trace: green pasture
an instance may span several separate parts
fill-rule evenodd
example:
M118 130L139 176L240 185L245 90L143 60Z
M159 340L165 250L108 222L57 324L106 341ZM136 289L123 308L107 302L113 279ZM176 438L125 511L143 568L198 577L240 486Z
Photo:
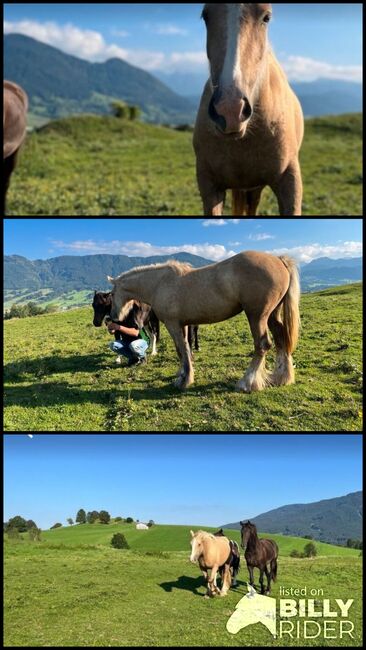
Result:
M4 646L164 646L235 646L275 647L280 646L362 646L362 569L359 551L316 544L324 555L309 559L292 559L287 552L295 543L302 547L304 541L270 536L278 541L280 549L278 580L273 586L272 597L279 598L281 588L301 588L323 590L317 599L318 604L324 598L355 599L348 618L355 624L354 638L318 639L274 639L261 624L253 625L234 636L226 632L226 623L237 603L247 593L247 571L243 562L239 576L238 587L230 590L227 598L204 599L205 588L199 567L189 562L189 527L157 526L147 531L136 531L133 525L113 524L106 526L95 524L78 526L42 532L42 542L19 541L5 542L5 631ZM114 550L108 544L113 532L123 531L131 546L131 550ZM332 548L335 555L326 554ZM179 546L179 550L172 550L172 546Z
M79 116L49 123L28 136L21 158L21 163L11 183L8 210L12 216L195 216L203 213L195 176L195 162L191 132L179 132L169 128L99 116ZM305 137L301 157L304 182L303 216L362 216L362 114L307 119ZM278 205L272 193L268 188L264 194L260 209L260 216L278 216ZM225 214L231 215L231 197L228 196Z
M148 365L130 369L115 365L115 355L107 348L111 339L105 328L97 329L92 326L92 307L29 318L8 320L4 324L5 431L253 431L362 431L362 289L360 283L302 296L302 330L299 346L295 354L296 384L247 395L236 393L235 386L249 364L253 343L246 317L241 315L224 323L200 328L201 351L195 354L195 384L182 394L172 385L178 366L174 344L163 326L158 356L148 358ZM272 351L268 358L270 368L274 358Z

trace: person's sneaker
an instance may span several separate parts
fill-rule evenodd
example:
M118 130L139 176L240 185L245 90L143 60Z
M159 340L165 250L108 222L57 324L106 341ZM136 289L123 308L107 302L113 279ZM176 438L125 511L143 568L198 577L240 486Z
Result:
M137 357L132 357L134 358L130 359L127 365L129 367L140 365L143 365L147 363L147 361L146 357L141 358Z

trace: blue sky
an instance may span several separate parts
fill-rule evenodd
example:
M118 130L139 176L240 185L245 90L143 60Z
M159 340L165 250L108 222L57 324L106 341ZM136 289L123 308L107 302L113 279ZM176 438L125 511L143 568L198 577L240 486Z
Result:
M243 250L255 250L272 252L276 254L292 254L299 262L306 263L323 256L334 258L357 257L362 255L362 219L158 219L4 219L4 251L6 255L16 254L32 259L46 259L62 255L111 254L124 254L130 256L144 256L170 254L185 251L215 261L220 261Z
M304 503L339 496L362 489L362 436L357 434L275 435L181 435L35 434L32 440L25 434L9 434L4 436L5 477L4 481L5 521L18 514L32 519L43 528L49 527L57 521L64 523L82 507L87 511L106 509L112 516L133 517L143 521L151 518L159 523L206 525L216 526L260 514L271 509L292 503Z
M108 3L68 4L4 3L5 33L17 32L25 34L59 48L66 52L91 61L103 61L116 56L122 58L159 76L172 75L185 74L201 77L207 74L207 64L205 52L205 29L200 17L203 5L199 3L176 4ZM362 3L325 4L319 3L274 3L274 19L270 29L271 42L292 81L306 81L318 78L332 78L361 81L362 45ZM188 84L185 94L196 92L196 86Z

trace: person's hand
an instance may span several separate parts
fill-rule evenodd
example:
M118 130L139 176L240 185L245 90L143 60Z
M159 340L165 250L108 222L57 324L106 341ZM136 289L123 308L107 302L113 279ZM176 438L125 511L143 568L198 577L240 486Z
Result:
M108 330L110 334L114 334L115 333L117 329L117 325L111 321L107 325Z

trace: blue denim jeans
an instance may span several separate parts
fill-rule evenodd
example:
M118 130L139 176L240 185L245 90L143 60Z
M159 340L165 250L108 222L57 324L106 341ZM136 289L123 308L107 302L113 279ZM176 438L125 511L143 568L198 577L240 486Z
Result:
M110 349L117 354L125 356L129 360L134 358L143 359L145 356L148 348L148 344L144 339L139 339L129 344L124 343L121 341L114 341L109 344Z

